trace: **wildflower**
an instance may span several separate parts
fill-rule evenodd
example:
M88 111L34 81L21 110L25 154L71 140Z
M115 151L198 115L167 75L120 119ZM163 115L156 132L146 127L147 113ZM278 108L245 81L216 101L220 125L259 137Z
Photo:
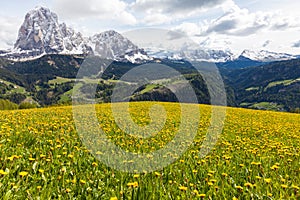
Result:
M132 177L137 178L139 177L139 174L136 174Z
M118 200L118 198L116 197L111 197L110 200Z
M208 185L211 186L214 184L212 182L208 182Z
M284 189L288 188L288 185L283 184L280 186Z
M216 179L212 179L210 180L212 183L216 183L218 181Z
M29 175L28 174L28 172L23 171L18 174L22 177Z
M292 185L291 188L298 190L300 189L298 186Z
M197 196L201 198L203 198L207 195L205 194L198 194Z
M61 172L64 172L62 173L66 172L66 167L62 167Z
M131 182L126 185L129 187L134 187L134 188L138 187L138 182Z
M93 161L92 166L97 167L98 165L95 161L94 163Z
M41 173L44 173L44 170L42 169L37 170Z
M181 186L178 188L182 191L187 191L188 188L183 186Z
M47 156L43 154L42 155L41 153L40 158L45 158Z
M155 176L159 177L160 175L161 177L161 174L157 172L155 172Z
M267 194L268 197L272 197L273 195L270 193Z
M236 186L234 187L240 191L244 190L243 189L243 187L241 186Z
M222 176L227 177L228 175L229 174L223 173L222 172Z
M270 178L266 178L263 180L267 183L270 183L271 181L271 179Z
M86 184L86 181L82 180L80 180L81 185L82 184Z
M68 157L69 158L73 158L75 156L73 154L69 154Z
M72 192L71 191L71 189L67 188L66 191L68 193Z
M0 170L0 175L7 175L8 173L2 170Z
M275 170L279 169L279 166L275 165L274 165L270 168L273 170Z
M250 183L248 182L244 184L244 186L250 188L248 187L252 187L254 186Z

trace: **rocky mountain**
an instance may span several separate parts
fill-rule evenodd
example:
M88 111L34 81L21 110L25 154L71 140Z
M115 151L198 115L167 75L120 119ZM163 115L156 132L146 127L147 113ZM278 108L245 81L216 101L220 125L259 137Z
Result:
M220 50L206 49L200 49L186 50L188 49L182 50L168 51L163 49L155 48L146 48L147 53L151 56L157 58L166 59L179 60L184 59L182 60L195 61L203 61L219 63L220 62L226 62L232 60L234 60L234 54L229 51Z
M151 58L147 55L145 51L134 44L128 39L123 36L117 32L113 30L109 30L99 34L97 34L89 38L89 44L92 48L95 55L110 59L113 59L119 61L129 61L133 63L138 62L140 62L144 60L151 60Z
M92 54L103 57L120 61L139 62L150 59L145 52L120 34L114 31L108 31L89 37L84 37L81 33L76 31L69 27L64 23L59 23L58 16L47 8L43 7L37 7L26 14L25 19L19 31L17 40L12 51L6 52L4 51L0 52L0 56L15 60L25 60L34 59L49 54Z
M137 46L124 36L112 30L103 32L90 37L85 37L80 33L69 27L64 23L59 22L57 14L53 13L50 9L43 7L37 7L27 13L23 23L19 30L18 37L13 49L9 51L0 51L0 57L4 57L13 60L29 60L38 58L48 54L65 54L69 55L80 54L91 54L118 61L137 63L145 62L156 58L176 60L201 61L213 62L226 67L233 68L240 68L269 62L294 59L297 56L281 53L277 53L265 51L258 51L244 50L241 54L235 55L229 50L220 50L195 48L191 49L185 46L179 49L164 50L158 47L148 47L145 51Z
M148 55L158 58L165 59L180 60L182 59L192 61L201 61L212 62L217 63L223 66L225 66L233 64L237 66L242 63L241 68L252 64L259 65L257 64L267 63L275 61L279 61L290 60L298 57L290 54L272 52L263 50L257 51L245 50L239 54L235 54L228 50L201 49L187 50L182 50L168 51L163 49L157 48L146 48Z
M30 11L25 17L25 19L19 31L18 37L14 47L15 52L31 51L35 54L68 53L89 53L91 50L91 48L87 46L86 42L81 33L77 33L71 28L67 27L64 23L60 24L58 21L58 16L47 8L41 7L36 7L35 9Z
M282 53L278 53L262 50L257 52L249 50L244 50L239 57L240 59L247 58L251 60L264 62L268 62L279 61L295 59L296 57L296 56L288 54Z

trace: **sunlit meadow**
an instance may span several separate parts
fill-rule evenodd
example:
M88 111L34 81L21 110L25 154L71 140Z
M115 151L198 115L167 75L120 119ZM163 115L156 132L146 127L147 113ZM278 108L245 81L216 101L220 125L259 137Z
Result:
M81 142L75 128L72 113L72 107L56 107L17 111L0 111L0 198L7 199L105 199L113 200L120 199L300 199L300 115L265 111L258 111L234 108L228 108L224 128L217 143L209 154L203 158L199 157L200 148L210 122L210 106L200 105L200 109L201 115L198 132L193 144L184 155L178 157L177 161L164 169L149 173L131 173L120 172L106 166L93 157ZM110 104L101 104L97 106L99 125L113 142L124 149L134 152L150 152L162 147L173 138L180 124L180 104L172 103L159 103L166 108L167 116L166 122L161 132L147 139L136 138L125 134L113 121ZM142 125L147 125L150 121L148 109L153 103L146 102L142 103L132 103L130 108L131 116L136 123ZM197 110L199 105L194 105Z

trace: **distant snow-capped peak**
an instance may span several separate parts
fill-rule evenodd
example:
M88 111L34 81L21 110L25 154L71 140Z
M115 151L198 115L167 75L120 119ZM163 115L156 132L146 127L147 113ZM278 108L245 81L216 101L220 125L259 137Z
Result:
M197 61L218 62L224 62L232 60L236 57L231 51L227 50L223 50L203 49L189 49L185 48L185 49L170 51L172 50L166 50L159 48L155 48L147 47L149 48L145 48L148 54L149 55L153 57L165 59L165 58L169 59L178 60L182 60L180 59L191 61Z
M241 53L240 57L248 58L248 59L257 61L268 62L284 60L288 60L296 58L296 56L284 53L277 53L264 50L258 51L245 50Z

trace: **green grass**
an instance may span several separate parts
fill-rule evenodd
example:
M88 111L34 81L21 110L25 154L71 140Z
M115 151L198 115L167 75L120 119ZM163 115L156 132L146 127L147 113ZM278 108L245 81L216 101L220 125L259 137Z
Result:
M249 87L251 88L247 88L246 91L256 91L260 89L259 87Z
M283 84L284 86L288 86L292 84L300 81L300 78L296 79L292 79L279 81L272 82L267 85L264 90L265 91L269 88L274 87L278 85Z
M48 81L48 84L52 85L55 84L61 84L73 81L75 81L75 79L72 79L60 77L55 77L57 78Z
M222 133L216 144L210 153L204 157L200 157L201 146L210 122L211 107L203 105L190 105L189 111L200 108L201 114L197 133L192 146L182 155L176 155L170 151L166 156L176 157L176 161L163 169L152 172L138 174L122 172L106 166L95 158L83 144L78 134L73 120L72 107L57 107L5 112L0 112L0 195L3 199L102 199L106 200L115 199L191 199L296 199L300 199L300 117L296 114L283 113L233 108L227 108L227 115ZM99 126L90 128L102 128L109 140L128 152L147 152L159 149L173 139L181 123L180 105L175 103L158 103L165 108L167 114L163 129L158 133L147 139L143 139L129 135L118 127L111 112L111 104L96 105L96 110L99 121ZM134 122L142 127L152 122L149 116L149 108L155 103L147 102L141 103L131 103L129 111ZM90 125L90 120L82 118L84 124ZM100 144L104 145L102 140L92 140ZM123 104L117 104L121 108ZM183 140L181 144L187 142Z
M249 106L250 108L261 109L268 110L279 111L284 107L281 105L279 105L275 103L269 102L258 102L260 103L251 104L253 105Z
M143 94L149 92L155 88L160 86L156 84L149 84L145 86L147 87L141 91L140 94Z
M27 94L26 89L23 87L17 85L13 83L3 80L0 79L0 83L1 82L7 85L13 85L14 87L11 91L11 93L18 93Z

